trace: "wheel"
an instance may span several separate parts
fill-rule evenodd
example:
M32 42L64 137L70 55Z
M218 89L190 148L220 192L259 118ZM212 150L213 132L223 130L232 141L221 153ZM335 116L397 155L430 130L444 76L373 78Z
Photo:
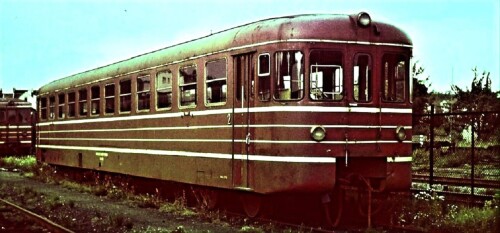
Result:
M325 194L322 198L322 202L324 207L325 215L325 217L327 224L333 227L337 227L339 225L343 210L343 201L344 203L343 194L343 190L337 187L338 188L335 188L333 192L329 194Z
M243 193L240 195L240 199L242 203L243 209L246 215L249 217L253 218L258 216L261 210L262 203L264 198L260 195L252 193Z

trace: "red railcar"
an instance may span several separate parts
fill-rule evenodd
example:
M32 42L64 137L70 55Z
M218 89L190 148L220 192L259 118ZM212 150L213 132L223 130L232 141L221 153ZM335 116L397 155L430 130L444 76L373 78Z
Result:
M31 103L14 98L0 98L0 156L23 155L29 155L34 152L35 138L35 132L34 134L36 119L35 110L31 107Z
M54 81L39 89L38 108L39 112L37 158L47 163L172 181L208 187L265 195L279 193L317 193L328 197L336 187L365 185L371 191L409 191L411 180L411 92L409 72L413 43L403 31L392 25L372 20L367 13L354 15L300 15L268 19L247 24ZM247 210L251 216L256 213L255 200Z

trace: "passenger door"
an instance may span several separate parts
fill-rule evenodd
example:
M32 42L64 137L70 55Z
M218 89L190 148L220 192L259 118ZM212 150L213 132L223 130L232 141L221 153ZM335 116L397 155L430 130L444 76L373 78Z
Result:
M234 88L233 99L233 152L232 167L233 165L233 184L235 188L242 189L252 189L251 187L249 169L249 156L252 152L251 140L253 132L252 128L248 127L253 123L252 115L250 112L250 108L253 104L254 66L253 53L233 55L233 69L234 73L233 84Z

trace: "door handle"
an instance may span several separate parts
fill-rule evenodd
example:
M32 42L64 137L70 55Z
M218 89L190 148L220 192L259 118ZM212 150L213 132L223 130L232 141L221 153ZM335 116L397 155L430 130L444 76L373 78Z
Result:
M245 140L246 144L249 145L250 143L250 139L251 135L252 134L248 133Z

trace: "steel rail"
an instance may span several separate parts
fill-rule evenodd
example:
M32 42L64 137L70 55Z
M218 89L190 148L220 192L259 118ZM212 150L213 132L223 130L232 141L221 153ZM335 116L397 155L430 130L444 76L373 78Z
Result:
M58 233L74 233L74 231L68 229L42 216L23 208L13 203L3 199L0 199L0 201L4 204L9 208L15 211L20 213L34 221L38 224L44 227L49 229L51 232Z
M462 186L471 186L472 184L470 178L466 178L446 177L435 177L437 176L433 177L433 182L439 184L447 185ZM476 179L474 179L474 186L477 188L487 188L500 189L500 181L496 180ZM413 174L412 173L412 178L413 182L429 182L430 177L429 175Z

